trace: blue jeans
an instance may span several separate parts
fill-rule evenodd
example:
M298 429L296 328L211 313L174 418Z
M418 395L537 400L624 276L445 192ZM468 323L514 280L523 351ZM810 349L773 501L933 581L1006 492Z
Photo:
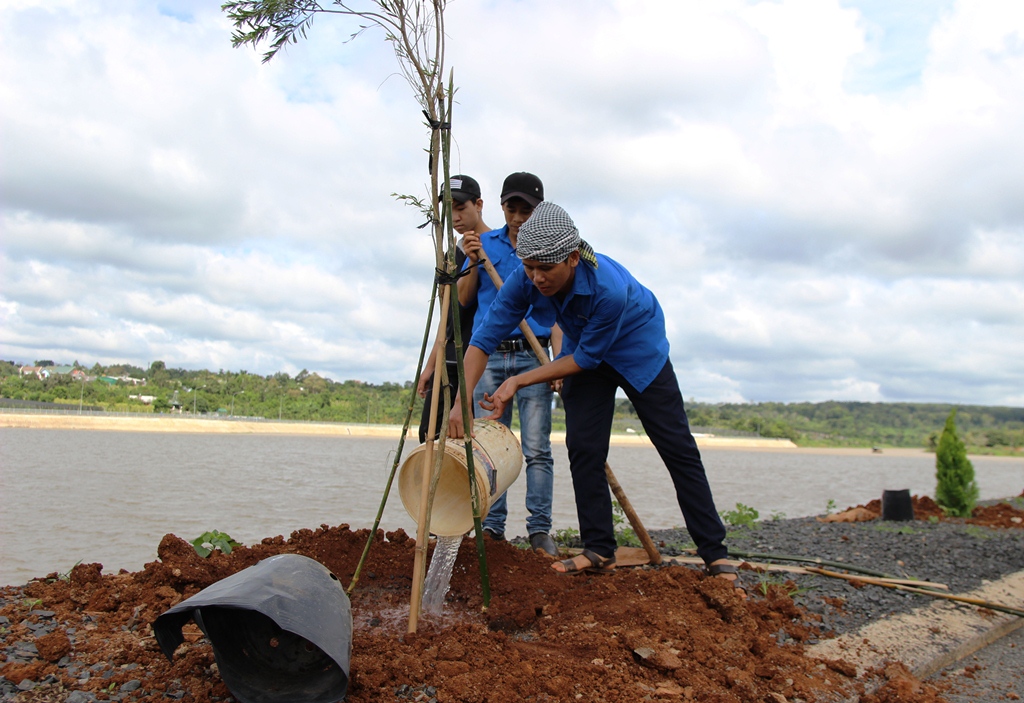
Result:
M528 534L549 533L552 526L553 463L550 446L552 391L546 382L520 388L515 397L519 414L522 448L526 464L526 507L529 514L526 523ZM538 367L540 363L532 351L496 352L489 356L486 368L474 391L475 418L490 414L478 405L485 392L491 394L508 378ZM507 514L506 494L502 494L493 504L482 526L497 533L504 533ZM510 402L499 421L507 427L511 427L512 407Z

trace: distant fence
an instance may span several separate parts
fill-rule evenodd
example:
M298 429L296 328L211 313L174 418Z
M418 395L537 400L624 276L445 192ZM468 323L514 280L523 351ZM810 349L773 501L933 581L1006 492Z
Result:
M372 423L344 422L324 420L297 420L270 418L259 416L235 416L219 413L179 413L175 412L159 413L144 411L107 411L95 406L83 406L81 412L77 405L31 401L21 401L0 398L0 414L9 413L45 415L66 415L102 417L110 418L115 417L158 420L182 418L214 421L265 422L299 424L314 424L378 426ZM7 405L7 403L32 403L32 405Z
M79 412L80 406L72 404L4 398L0 398L0 409L6 408L10 408L22 410L44 411L56 411L60 413L74 412L76 414ZM94 412L98 411L103 413L103 408L99 406L89 405L82 405L81 410Z

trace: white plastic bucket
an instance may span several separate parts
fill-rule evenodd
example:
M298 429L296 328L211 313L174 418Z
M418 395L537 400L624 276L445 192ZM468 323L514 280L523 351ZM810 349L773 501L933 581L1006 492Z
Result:
M494 501L508 489L520 474L523 462L521 447L514 434L502 424L489 420L475 420L474 424L473 459L482 518L486 515ZM473 529L473 516L465 447L462 440L447 440L431 513L429 532L439 536L455 536L462 535ZM405 508L415 522L419 520L424 470L430 471L433 467L424 467L425 445L421 445L410 453L401 466L398 481L398 488ZM435 462L438 446L435 442L433 455Z

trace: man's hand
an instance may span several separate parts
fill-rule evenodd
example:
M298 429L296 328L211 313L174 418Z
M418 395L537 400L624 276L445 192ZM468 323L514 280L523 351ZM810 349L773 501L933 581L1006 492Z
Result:
M475 264L479 262L480 257L480 253L483 249L480 240L480 234L473 231L463 233L462 247L470 261Z
M462 439L465 435L463 421L461 402L460 396L456 395L449 417L448 436L451 439ZM474 436L472 424L473 420L471 415L469 432L470 436Z
M421 398L425 398L428 388L430 385L433 375L433 368L424 368L419 378L417 386L417 393Z
M506 407L511 401L519 387L518 378L514 376L505 380L498 388L493 395L485 393L479 404L482 408L492 412L486 419L498 420L502 415Z

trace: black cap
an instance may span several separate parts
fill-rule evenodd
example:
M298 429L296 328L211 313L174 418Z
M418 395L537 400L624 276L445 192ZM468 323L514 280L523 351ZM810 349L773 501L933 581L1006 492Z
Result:
M452 175L449 180L449 186L453 202L463 203L471 201L475 202L481 198L481 189L477 181L472 177L465 175ZM441 196L443 199L443 191Z
M520 197L534 207L544 200L543 184L537 176L526 172L519 172L508 175L503 184L500 200L502 204L514 197Z

